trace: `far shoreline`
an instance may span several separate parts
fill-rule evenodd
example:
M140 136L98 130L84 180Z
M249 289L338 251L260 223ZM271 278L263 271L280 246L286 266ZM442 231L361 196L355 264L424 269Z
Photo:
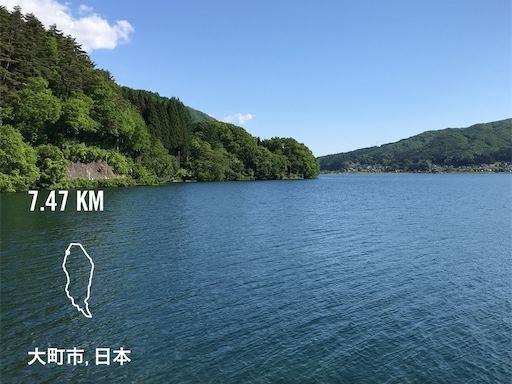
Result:
M459 171L439 171L435 172L421 171L326 171L321 171L320 176L333 175L401 175L399 174L407 175L424 174L433 175L437 174L441 175L456 174L473 174L471 175L480 174L512 174L512 170L502 171L475 171L461 170Z

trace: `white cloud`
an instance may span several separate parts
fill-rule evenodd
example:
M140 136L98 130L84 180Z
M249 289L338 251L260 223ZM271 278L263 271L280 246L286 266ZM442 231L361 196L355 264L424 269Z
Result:
M240 113L234 113L236 114L229 115L222 119L222 121L230 123L239 124L241 125L257 117L253 114L249 113L244 114Z
M126 20L119 20L114 23L110 23L109 21L95 13L93 8L86 5L80 5L79 10L80 17L74 17L68 5L59 3L57 0L0 0L0 4L11 10L16 6L20 6L23 13L32 13L47 27L54 24L65 34L68 34L75 38L85 51L89 52L95 49L113 49L120 43L128 42L130 35L134 30L133 26Z
M82 4L80 4L79 9L79 14L81 15L85 15L89 14L94 13L94 9L92 7Z

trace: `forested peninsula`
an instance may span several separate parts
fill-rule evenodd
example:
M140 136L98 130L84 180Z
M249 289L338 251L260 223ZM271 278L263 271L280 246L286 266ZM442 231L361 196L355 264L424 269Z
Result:
M166 98L152 92L119 86L108 71L98 69L72 37L63 35L54 25L47 30L33 14L23 15L19 8L11 12L0 6L0 191L17 191L32 188L63 188L150 185L173 181L262 180L312 178L319 174L319 164L308 147L293 139L276 137L264 140L251 135L241 127L219 121L201 112L185 106L177 97Z
M322 172L512 172L512 118L488 123L477 124L467 128L449 128L432 131L427 131L415 136L393 143L341 153L318 157Z

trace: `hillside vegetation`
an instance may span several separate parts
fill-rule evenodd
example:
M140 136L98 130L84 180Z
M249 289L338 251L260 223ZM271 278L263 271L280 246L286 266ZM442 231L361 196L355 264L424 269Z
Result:
M46 30L37 18L31 14L23 15L18 8L11 12L0 6L0 191L25 190L32 187L45 188L92 186L145 185L178 180L243 180L317 177L319 170L318 164L308 147L290 138L273 138L265 141L252 136L242 128L217 121L208 115L184 105L179 99L163 97L153 92L120 87L108 72L97 68L73 38L63 35L55 26ZM73 164L107 164L115 176L111 178L85 179L71 177L69 168Z
M349 152L318 157L322 171L374 170L379 171L431 171L436 169L457 168L469 168L486 164L507 163L512 162L512 119L508 119L489 123L477 124L467 128L450 128L434 131L428 131L415 136L392 143L380 146L361 149Z

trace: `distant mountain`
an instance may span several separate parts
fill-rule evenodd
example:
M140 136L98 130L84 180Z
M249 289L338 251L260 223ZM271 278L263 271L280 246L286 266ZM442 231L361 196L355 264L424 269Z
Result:
M415 136L392 143L348 152L328 155L318 158L322 171L374 170L379 171L428 171L435 167L465 167L502 162L510 163L512 159L512 118L494 122L478 124L465 128L450 128L433 131L427 131Z
M144 94L146 98L150 98L156 100L165 101L174 100L180 100L172 97L170 98L162 96L158 93L145 90L137 89L133 89L122 85L121 89L126 96L131 93L136 92ZM186 111L187 109L190 116L191 123L194 123L206 121L217 121L216 119L209 115L205 113L185 105Z
M194 123L206 121L212 121L210 122L216 121L216 119L209 115L205 113L187 106L192 122Z

